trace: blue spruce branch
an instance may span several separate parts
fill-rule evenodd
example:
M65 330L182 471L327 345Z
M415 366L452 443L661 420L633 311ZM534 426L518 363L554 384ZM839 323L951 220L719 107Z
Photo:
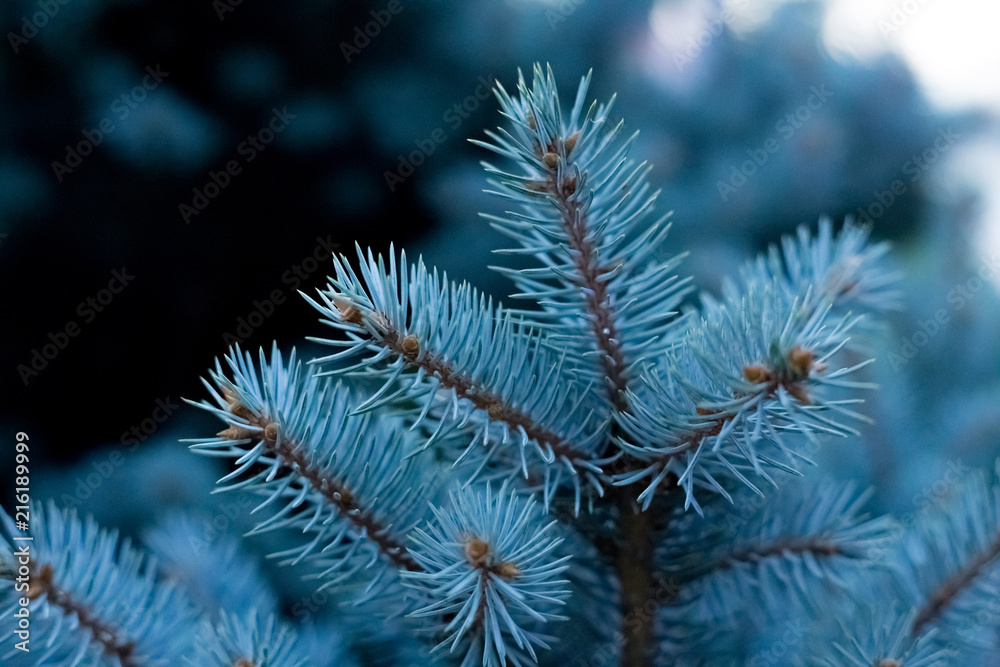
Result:
M594 461L596 446L603 444L602 428L584 403L588 387L578 386L563 370L565 356L556 356L547 349L544 334L525 330L500 306L495 306L466 284L456 285L428 271L421 261L409 266L403 253L398 264L393 254L386 268L384 260L358 250L362 277L357 276L345 259L334 258L337 276L319 296L321 303L308 299L326 318L323 322L346 333L349 340L314 339L347 350L314 360L318 364L343 363L326 372L333 375L378 377L383 386L355 410L366 411L401 400L418 400L423 406L410 422L413 429L427 422L436 422L424 446L431 444L446 426L473 421L478 427L464 454L474 454L477 443L506 445L513 437L518 442L522 472L528 474L528 459L523 449L531 446L544 463L564 466L579 495L580 477L600 491L597 476L601 471ZM551 483L544 484L546 499L555 491Z
M914 528L905 538L898 556L897 585L906 601L916 610L910 623L908 636L913 642L933 632L931 643L941 649L949 649L970 662L990 661L998 649L995 622L1000 616L1000 608L996 603L1000 590L1000 482L1000 459L993 482L977 470L960 482L950 503Z
M20 534L10 516L0 510L3 539L0 543L0 570L11 579L21 576L21 585L4 587L0 594L0 618L12 618L23 596L30 604L32 642L30 652L17 649L14 623L5 624L0 641L6 649L1 659L5 665L39 665L106 664L107 659L122 667L174 664L192 648L195 606L172 585L157 581L156 563L111 532L100 529L92 519L80 520L74 510L61 510L51 503L46 506L31 504L32 525L42 527L32 533L30 561L13 555L27 543L13 541Z
M529 629L531 625L565 618L552 611L564 603L568 593L567 582L557 578L567 567L568 556L551 558L561 541L552 534L555 521L531 530L528 525L541 520L541 513L532 501L523 502L515 492L502 489L494 495L488 484L484 495L466 489L453 496L448 511L435 510L435 521L426 531L418 528L413 537L414 555L423 567L422 571L405 573L406 583L421 592L427 603L411 615L441 619L439 633L445 637L438 649L448 646L454 652L472 628L482 628L481 635L469 643L464 664L481 663L492 667L538 661L533 645L549 648L543 636Z
M261 620L255 609L250 608L246 618L223 611L216 623L205 622L199 632L196 652L187 661L193 667L305 667L309 660L298 644L298 638L289 626L277 622L273 615Z
M511 121L511 128L487 133L493 143L473 142L517 163L518 173L505 172L484 162L499 195L515 201L521 208L502 217L490 217L492 225L517 241L522 247L505 252L532 254L542 267L517 271L494 267L512 278L521 291L514 297L535 299L543 310L522 312L534 325L558 328L558 338L575 350L574 367L581 376L601 380L615 413L627 409L625 392L644 360L671 346L679 305L689 284L673 275L678 259L663 262L651 258L667 235L666 216L651 224L646 221L656 197L645 180L650 167L636 164L626 156L637 135L620 141L623 123L607 128L612 101L605 105L593 104L583 116L590 76L583 78L568 118L562 115L554 74L536 66L531 86L519 75L517 98L498 84L497 93L503 115Z
M998 493L979 478L968 483L953 510L894 542L894 523L864 514L867 496L848 486L793 481L811 461L804 446L858 433L860 391L872 388L863 376L869 313L893 307L896 299L884 244L870 244L867 228L847 222L838 232L824 219L815 233L803 227L694 304L690 280L676 275L683 254L665 255L669 215L652 218L657 196L647 181L651 168L628 157L636 138L608 119L613 102L587 105L589 74L564 114L552 71L536 65L530 81L519 75L515 95L498 85L496 93L506 125L477 143L508 163L486 166L493 188L513 209L488 221L514 242L501 252L530 258L530 268L493 267L512 279L524 308L510 309L391 248L386 256L358 248L357 257L336 256L327 288L307 299L335 335L310 339L335 349L305 365L293 353L230 351L203 380L209 399L193 403L222 421L221 432L189 441L192 451L229 462L216 490L254 495L252 534L272 533L280 564L307 566L317 588L355 606L372 644L409 633L427 641L395 651L381 661L497 667L582 659L585 646L627 667L704 661L729 665L752 658L747 636L763 642L779 618L808 617L824 643L815 655L831 664L929 665L956 650L974 662L987 654L988 632L963 632L962 620L987 609L998 590ZM192 540L193 524L180 520L153 534L149 542L165 563L161 568L89 521L49 507L38 539L30 598L48 642L31 664L151 664L300 665L309 663L309 645L278 617L276 599L229 541L206 547L227 575L205 582L177 543ZM867 589L880 591L887 603L835 628L826 627L824 608L855 610ZM5 514L0 574L17 579L13 523ZM201 638L195 643L195 608L175 585L200 593ZM3 588L0 612L5 623L17 607L13 586ZM238 591L239 578L260 590Z
M214 438L194 441L192 450L235 459L237 468L219 481L230 491L250 487L265 497L255 512L274 504L279 509L255 528L256 532L292 527L312 536L309 542L276 555L293 563L310 556L325 565L324 575L349 576L368 566L373 557L402 570L420 569L403 545L404 536L421 517L420 472L404 451L405 433L397 422L352 415L347 389L340 385L329 386L306 374L292 352L287 367L275 346L269 363L261 350L259 375L250 356L237 348L226 359L234 378L227 377L219 364L212 376L218 390L208 385L217 405L206 402L195 404L215 414L229 425ZM384 581L381 570L371 585ZM378 504L365 503L378 497Z

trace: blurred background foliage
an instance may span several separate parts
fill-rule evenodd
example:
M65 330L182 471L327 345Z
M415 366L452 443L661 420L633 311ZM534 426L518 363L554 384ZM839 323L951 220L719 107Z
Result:
M995 108L934 103L893 43L863 58L830 49L830 16L836 3L684 0L573 0L305 2L292 6L224 0L177 3L137 0L4 1L0 75L0 277L5 299L2 354L5 432L27 431L42 465L33 470L37 497L73 498L102 522L139 533L155 508L216 506L206 493L214 473L175 441L212 426L187 407L157 408L204 395L198 378L235 336L251 349L277 341L286 349L317 333L315 313L294 293L319 288L329 265L318 261L332 243L351 253L355 242L385 251L390 241L501 298L509 286L486 269L499 237L478 215L503 206L488 194L479 161L489 157L466 141L501 121L484 84L499 79L507 88L535 61L551 63L566 92L593 67L592 97L619 96L612 114L640 133L634 154L654 164L651 181L663 189L658 210L674 210L673 252L691 251L683 266L703 289L717 290L722 276L799 224L852 215L871 222L875 237L892 239L901 276L900 309L883 327L865 334L875 357L868 376L881 385L862 409L875 420L858 438L826 445L819 455L826 471L876 486L872 509L911 516L946 499L965 470L989 465L1000 452L1000 317L996 234L1000 221L990 203L989 178L999 161ZM97 312L86 307L122 268L135 278ZM80 329L42 369L24 370L72 322ZM123 458L96 487L87 483L116 450ZM277 115L286 121L268 144L265 130ZM897 26L888 7L883 17L895 34L917 15ZM978 81L994 87L995 73L984 70ZM240 171L221 177L232 160Z

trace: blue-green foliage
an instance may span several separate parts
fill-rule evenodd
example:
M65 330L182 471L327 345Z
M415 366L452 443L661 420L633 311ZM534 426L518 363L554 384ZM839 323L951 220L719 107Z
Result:
M744 491L735 505L714 504L705 515L676 526L677 534L662 541L659 557L663 574L679 582L679 595L662 610L663 634L670 649L666 654L683 664L695 664L711 655L714 662L740 664L751 660L772 628L784 629L789 620L804 629L804 619L821 617L833 600L841 598L861 572L870 575L887 564L880 560L895 525L884 517L870 518L861 510L869 494L859 494L854 487L822 479L812 488L803 479L782 475L780 490L754 507Z
M157 557L161 578L176 584L207 614L213 618L224 611L237 612L251 609L272 611L278 608L277 597L260 571L256 560L241 549L242 541L235 535L222 535L211 541L205 539L202 529L206 516L169 515L162 524L157 526L144 536L144 544ZM212 563L212 567L205 567L205 563Z
M576 382L565 369L567 356L546 348L543 335L514 320L510 312L494 305L467 284L456 285L426 269L422 262L409 265L403 252L398 263L393 253L387 262L359 250L361 278L350 267L346 259L335 259L336 275L327 291L319 295L323 305L311 300L324 316L324 323L347 333L347 340L319 340L346 350L314 360L319 364L339 363L327 374L378 378L384 384L354 411L368 411L401 400L418 401L418 409L409 419L411 429L422 426L432 432L422 443L427 448L450 427L459 426L471 432L459 461L477 453L477 445L496 443L506 447L512 439L518 446L521 472L527 472L529 458L555 464L555 474L546 468L546 499L564 475L579 489L579 472L597 489L597 467L588 461L595 457L602 438L602 426L585 404L588 387ZM402 349L409 342L414 346L412 354ZM343 317L350 308L356 317Z
M31 584L30 591L6 586L0 592L0 608L6 621L0 637L4 665L62 665L135 664L169 665L193 647L194 606L175 586L157 581L156 563L119 538L116 533L99 528L92 520L82 520L71 510L60 510L51 502L46 508L33 503L29 511L36 529L28 546L32 557L27 566ZM15 624L9 622L23 597L30 599L30 653L16 648ZM23 534L6 513L0 515L4 533L3 561L9 564L11 551L27 544L13 539Z
M981 471L974 471L953 490L953 496L941 508L904 535L892 560L898 564L892 583L902 601L920 611L910 621L909 636L918 638L933 631L929 644L938 650L950 652L957 664L989 664L995 660L1000 639L1000 572L996 562L1000 554L1000 485Z
M505 171L484 162L497 194L511 200L518 208L502 217L487 216L493 226L516 241L519 246L499 252L531 255L541 266L522 270L497 269L510 276L520 291L514 298L535 300L542 309L522 312L531 325L553 331L552 340L570 351L571 363L578 375L596 381L600 389L609 380L608 363L616 364L609 376L636 374L646 358L656 358L673 344L677 309L689 283L676 275L677 259L658 260L669 228L667 216L650 220L656 196L645 179L652 167L632 161L627 155L638 134L622 137L624 122L612 123L609 116L613 102L592 105L584 112L590 75L583 79L568 118L562 112L552 72L536 71L532 87L521 77L516 98L497 87L502 112L510 121L510 128L487 133L493 143L475 142L514 163L514 171ZM601 337L615 337L622 357L609 360Z
M255 526L254 533L293 528L308 536L305 542L274 555L290 565L309 557L317 563L327 585L370 574L365 593L373 596L396 583L395 568L371 568L381 557L404 569L413 565L404 548L405 537L426 512L425 483L430 480L419 459L405 456L413 447L400 421L351 414L349 391L344 385L324 383L317 377L306 373L292 351L287 367L275 346L269 363L261 350L259 372L250 356L237 349L227 359L233 379L229 379L218 365L213 376L219 391L209 386L217 405L200 404L221 417L230 427L214 438L191 445L193 450L235 459L235 469L219 481L225 491L249 489L263 497L255 512L272 506L273 512Z
M272 615L264 620L258 619L256 611L252 610L247 618L223 612L216 623L205 622L198 636L197 646L194 656L188 659L191 665L198 667L231 667L237 664L241 667L269 667L273 666L302 667L307 664L307 657L297 645L297 636L288 626L277 623Z
M868 360L845 366L839 364L860 316L849 309L891 303L890 278L877 264L886 246L864 247L866 231L848 223L836 238L829 221L823 221L815 238L802 228L796 241L787 238L782 253L776 249L743 269L740 283L726 281L721 301L704 294L697 320L691 323L681 341L646 367L641 385L630 393L631 412L621 417L624 448L649 466L617 477L618 484L650 479L640 498L647 507L653 494L669 473L675 474L686 493L686 503L700 510L694 487L712 488L726 497L725 477L736 477L755 490L755 484L743 474L746 470L771 482L768 469L796 471L803 456L786 442L790 433L814 439L821 434L842 435L856 433L844 420L862 418L849 407L861 399L839 396L838 388L861 389L871 385L850 379ZM691 436L706 431L704 439Z
M452 498L449 512L435 510L435 521L427 530L417 529L412 540L414 555L422 569L404 574L408 584L420 592L427 602L415 615L440 621L439 631L445 638L440 647L450 646L453 651L468 634L482 635L471 640L487 647L467 652L470 664L477 664L480 655L485 655L490 665L523 664L515 654L528 652L533 663L536 659L534 644L548 649L543 637L527 629L532 625L565 618L553 612L567 597L566 581L558 579L569 557L555 558L550 557L561 541L551 534L556 522L550 522L540 530L535 526L542 518L534 502L518 500L516 493L502 489L495 495L488 484L484 495L465 488ZM446 623L442 620L446 614L453 618ZM473 630L480 623L482 632Z
M814 233L804 228L694 304L689 281L677 274L681 255L666 247L667 217L654 218L648 167L628 157L636 138L609 121L611 104L587 104L588 75L564 114L552 72L538 67L510 93L498 85L497 96L507 125L478 143L507 161L485 168L512 210L489 221L515 242L501 253L522 255L528 268L496 267L512 279L524 308L509 309L391 248L386 257L358 248L356 260L337 256L327 289L306 298L336 334L311 340L336 348L304 365L293 352L230 350L204 381L210 399L194 403L223 422L219 434L188 441L193 451L228 462L217 491L253 495L254 534L274 537L279 564L306 567L315 590L350 606L352 619L336 626L353 637L365 664L525 665L617 660L632 650L634 664L779 664L783 655L825 664L931 665L959 654L980 662L997 647L998 492L980 478L965 482L952 509L907 533L891 520L865 515L866 493L802 473L819 446L856 433L867 357L852 336L869 331L870 314L895 303L885 244L868 245L867 229L846 221L839 231L826 219ZM284 623L265 577L232 541L205 541L196 519L169 522L148 539L163 561L159 568L91 523L52 508L43 515L31 567L40 588L32 604L44 645L31 654L32 664L96 663L230 665L347 664L339 648L316 649L324 618L310 620L307 642ZM16 579L12 520L4 514L3 574ZM9 621L18 604L5 587L1 611ZM191 604L180 585L202 610L199 635ZM197 572L199 558L214 570ZM12 649L5 660L26 660Z

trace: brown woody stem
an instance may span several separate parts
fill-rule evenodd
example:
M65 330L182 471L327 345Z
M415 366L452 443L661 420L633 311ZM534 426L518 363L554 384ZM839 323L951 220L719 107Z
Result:
M540 444L548 444L557 457L565 457L569 460L587 458L584 454L576 450L573 444L563 439L555 433L534 421L531 416L508 405L500 396L476 384L471 378L455 370L439 356L428 350L413 354L403 346L407 338L401 338L398 332L390 326L383 338L385 344L395 353L404 357L410 364L436 376L443 387L454 390L459 397L467 399L477 408L487 412L491 420L505 423L512 427L523 429L529 438L535 440Z
M118 630L100 619L85 605L79 602L67 591L53 584L53 567L47 562L39 572L33 573L31 587L29 598L33 600L45 594L48 603L60 608L66 615L75 615L80 628L89 631L94 640L103 647L105 654L116 656L122 667L135 667L139 664L134 656L134 642L120 638Z
M920 610L913 623L912 630L914 636L922 633L926 626L934 621L952 601L982 573L988 564L1000 555L1000 535L998 535L988 549L974 558L963 568L939 587Z
M410 555L403 545L392 538L375 518L358 506L352 493L346 486L328 475L308 457L303 449L292 440L283 437L278 444L278 424L265 416L252 414L245 406L237 404L232 396L226 396L230 399L231 411L247 420L250 424L262 428L262 433L232 426L219 434L230 439L262 437L269 450L281 459L286 466L302 477L360 531L364 532L390 562L401 570L419 571L423 569Z
M649 511L640 511L627 491L621 487L613 487L612 491L619 513L619 540L615 563L621 587L620 609L623 622L622 633L624 638L621 663L622 667L645 667L652 665L654 640L653 633L655 613L643 613L646 608L657 603L653 570L653 513Z
M583 289L587 310L590 314L590 325L598 347L603 352L602 363L608 383L609 396L615 411L624 412L627 407L624 392L628 382L624 355L619 341L616 323L608 295L607 285L598 277L612 268L600 265L596 249L587 232L586 215L582 210L579 201L572 198L575 188L576 178L572 177L561 184L551 180L550 192L555 195L562 211L563 226L570 240L570 246L575 252L574 263L580 277L580 285Z
M777 557L787 553L799 555L808 553L822 557L831 557L839 555L845 555L840 546L831 541L818 538L783 539L774 543L756 548L749 548L729 555L719 560L715 569L726 569L734 566L738 563L752 562L766 558Z
M610 494L618 512L618 539L614 543L614 562L621 588L620 608L623 628L622 667L649 667L653 660L653 627L656 613L643 613L651 605L657 605L654 580L653 547L654 532L653 513L640 511L630 492L620 487L611 487ZM555 196L562 214L562 222L574 255L573 259L585 300L592 332L598 349L603 353L601 359L610 399L614 412L625 412L628 408L625 391L628 383L625 358L619 339L616 322L606 283L599 278L612 267L602 266L593 242L589 236L586 215L577 199L573 198L576 188L575 176L564 177L561 183L554 172L548 183L550 193Z

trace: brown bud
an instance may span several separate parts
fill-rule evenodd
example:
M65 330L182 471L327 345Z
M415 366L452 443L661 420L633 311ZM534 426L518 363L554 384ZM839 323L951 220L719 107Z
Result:
M576 190L577 184L577 180L575 176L573 176L568 178L563 181L563 190L566 196L574 194Z
M233 667L254 667L254 662L249 659L241 657L233 665Z
M369 314L369 323L373 325L378 331L386 331L389 327L389 322L386 316L382 312L374 311Z
M508 561L506 562L502 562L492 569L496 574L505 580L510 580L520 575L520 569L512 562Z
M278 426L276 422L269 422L264 429L264 438L266 443L272 446L276 443L278 435Z
M551 151L545 153L542 158L546 165L550 168L554 168L557 166L559 159L557 154Z
M788 393L795 398L801 403L805 405L810 404L811 402L809 395L805 388L799 382L791 382L783 385Z
M847 294L853 290L857 285L857 280L851 280L842 286L839 291L838 296L843 296Z
M767 382L771 379L767 368L761 365L753 365L749 366L743 366L743 373L744 377L749 383L759 384Z
M342 321L358 325L362 324L363 320L361 312L354 304L347 304L338 307L340 316Z
M548 189L548 185L545 181L530 180L525 182L525 187L529 190L536 192L546 192Z
M481 567L485 565L490 549L490 545L486 542L476 537L472 537L465 543L465 553L470 563L476 567Z
M33 601L49 592L53 584L53 569L50 563L47 563L42 566L41 572L32 577L29 583L28 599Z
M728 420L725 417L719 416L712 421L702 424L693 426L695 431L706 436L712 436L718 434ZM718 411L716 409L699 406L696 409L696 415L703 416L717 415Z
M249 421L253 416L250 410L240 402L237 396L231 389L224 387L222 391L223 396L227 402L229 411L234 414Z
M814 359L814 355L811 351L805 350L800 346L797 346L788 353L788 369L797 376L803 377L808 375L813 366Z
M488 414L490 419L494 421L502 421L506 415L506 411L503 405L499 403L491 403L488 408Z
M419 339L413 335L408 335L402 341L401 346L402 354L409 359L415 359L420 351L420 346Z
M534 115L532 113L528 113L527 117L527 121L529 126L531 130L536 130L537 127Z
M564 145L566 155L570 154L574 148L580 136L581 132L579 130L573 134L565 140Z
M217 433L218 436L231 440L243 440L255 438L257 434L256 432L241 426L232 425L227 428Z

